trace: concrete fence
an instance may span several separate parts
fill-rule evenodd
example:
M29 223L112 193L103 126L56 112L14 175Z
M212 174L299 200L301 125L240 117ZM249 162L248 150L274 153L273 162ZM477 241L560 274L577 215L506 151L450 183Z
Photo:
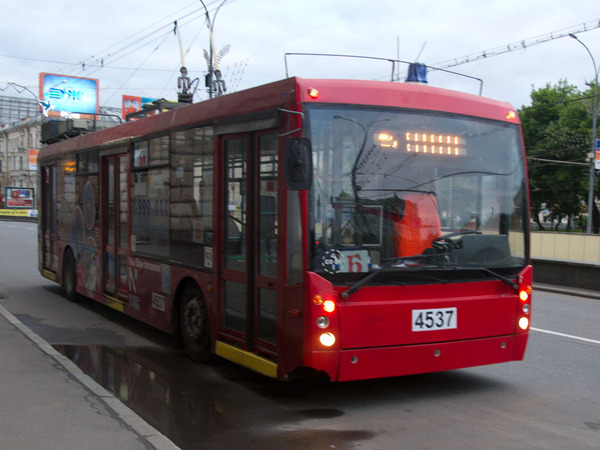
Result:
M543 232L532 232L531 237L531 252L534 269L534 282L600 291L600 235L575 234Z
M600 264L600 235L595 235L564 233L538 232L531 232L531 253L533 258L556 259L568 261L585 262L589 263Z

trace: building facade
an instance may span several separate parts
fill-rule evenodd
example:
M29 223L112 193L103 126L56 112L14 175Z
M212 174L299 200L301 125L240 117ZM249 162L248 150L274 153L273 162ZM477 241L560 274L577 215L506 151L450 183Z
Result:
M22 118L18 124L6 124L0 125L0 209L6 208L5 194L8 187L33 188L36 193L38 176L37 167L37 152L40 148L41 126L41 116Z
M42 133L43 125L49 125L45 122L63 122L72 117L69 113L57 120L45 118L40 112L37 100L24 98L0 96L0 210L5 209L7 205L6 196L6 188L15 188L32 189L37 197L38 176L37 165L37 153L42 145ZM96 116L96 120L85 120L75 119L67 125L77 124L75 129L68 129L70 138L74 134L84 133L99 129L113 126L121 122L120 116L121 112L120 108L100 107L101 113ZM39 199L35 198L36 204Z
M40 115L39 110L39 105L37 100L33 98L27 98L4 96L0 96L0 125L8 125L13 126L19 124L23 118L28 117L33 118Z

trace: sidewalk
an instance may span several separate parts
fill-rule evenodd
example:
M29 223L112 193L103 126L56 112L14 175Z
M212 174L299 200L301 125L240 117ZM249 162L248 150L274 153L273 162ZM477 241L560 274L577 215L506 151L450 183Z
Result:
M537 290L542 291L572 296L577 296L600 300L600 292L593 290L571 287L538 283L534 281L533 286L534 292Z
M0 450L43 448L48 450L87 449L148 449L167 450L178 449L173 443L124 405L109 392L97 384L69 360L23 324L0 304Z

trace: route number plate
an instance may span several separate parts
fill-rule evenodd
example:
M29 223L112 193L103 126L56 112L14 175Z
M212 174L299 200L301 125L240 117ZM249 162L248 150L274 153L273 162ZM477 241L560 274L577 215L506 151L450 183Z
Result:
M412 310L412 332L424 331L428 331L450 329L457 329L457 307L452 308L430 309Z

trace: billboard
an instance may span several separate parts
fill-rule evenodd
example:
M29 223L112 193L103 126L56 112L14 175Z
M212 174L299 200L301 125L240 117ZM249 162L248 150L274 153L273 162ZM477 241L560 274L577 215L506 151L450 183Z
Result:
M5 208L19 208L34 209L34 188L11 187L7 187L5 197Z
M38 169L38 161L39 149L28 149L29 170L30 171L37 171Z
M40 73L39 78L39 99L41 102L50 103L48 114L50 116L60 116L66 113L93 114L98 113L99 81L95 79L47 73Z

